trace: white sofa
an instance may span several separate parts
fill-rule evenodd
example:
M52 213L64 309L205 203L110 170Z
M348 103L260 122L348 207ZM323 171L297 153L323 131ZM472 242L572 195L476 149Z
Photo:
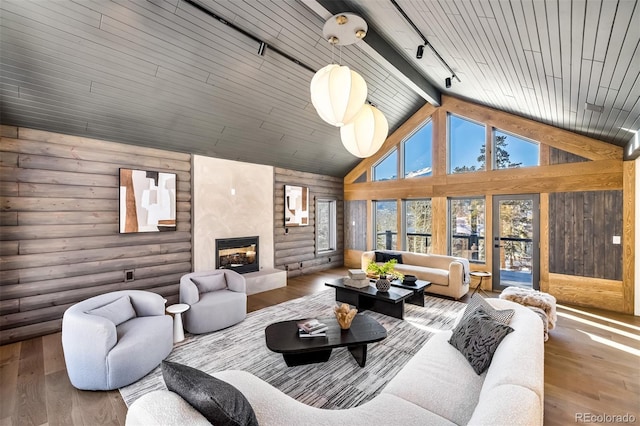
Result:
M326 425L347 424L351 426L402 425L542 425L544 405L544 356L542 322L531 310L512 302L498 299L490 299L489 303L498 309L514 309L515 313L510 324L514 331L506 336L499 346L487 371L478 376L462 354L448 343L452 331L441 332L434 335L387 385L381 393L368 402L357 407L341 410L327 410L308 406L295 400L255 376L243 371L221 371L213 375L238 388L251 404L260 426L303 425ZM148 425L208 425L207 420L174 392L159 390L145 395L133 403L128 412L126 422L127 426Z
M378 250L379 252L387 254L400 254L402 257L402 263L396 264L395 269L401 273L415 275L418 279L431 282L433 284L424 290L425 292L450 297L455 299L459 299L469 292L469 264L468 259L450 256L431 254L423 254L404 251L394 251ZM362 270L366 271L368 264L376 259L375 251L367 251L362 253L361 258L361 264Z

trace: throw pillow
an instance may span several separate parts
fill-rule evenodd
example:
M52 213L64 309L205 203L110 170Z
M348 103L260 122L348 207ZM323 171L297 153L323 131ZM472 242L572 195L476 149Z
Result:
M136 317L136 313L131 303L129 295L125 295L101 307L84 312L86 313L103 317L113 322L115 326L117 326L131 319Z
M493 355L501 342L513 329L508 326L493 319L482 307L478 307L473 313L468 316L467 321L461 321L455 328L449 341L467 360L471 366L478 375L482 374L490 365Z
M400 253L390 253L378 251L375 251L375 262L378 262L385 263L391 260L391 259L395 259L397 260L397 264L401 264L403 263L402 258L402 254Z
M204 416L212 425L229 426L257 426L258 422L252 407L242 393L230 384L207 374L197 369L184 365L163 360L162 365L163 378L168 389L178 394Z
M198 289L200 293L205 293L220 290L227 289L226 279L224 273L216 273L216 274L200 276L191 278L192 282L194 282Z
M474 311L479 307L482 307L485 311L488 314L495 320L507 325L510 323L515 311L514 309L497 310L486 301L482 296L476 294L469 298L467 307L461 321L463 321Z

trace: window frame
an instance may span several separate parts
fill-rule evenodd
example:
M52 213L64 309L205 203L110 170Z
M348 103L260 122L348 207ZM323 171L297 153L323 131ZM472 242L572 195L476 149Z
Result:
M337 245L337 199L332 197L318 197L315 201L315 255L321 255L332 254L338 250ZM320 203L329 203L329 249L319 249L318 215Z
M407 231L407 211L408 213L407 204L408 202L421 201L428 201L431 205L431 223L432 233L430 237L431 241L427 240L430 242L427 246L427 255L431 252L432 245L433 231L433 206L432 197L425 197L427 198L422 198L402 199L402 234L403 250L409 251L409 245Z
M432 116L430 116L418 126L408 135L402 139L399 145L400 148L399 153L399 171L398 175L402 174L401 179L412 179L411 177L407 178L405 169L406 163L405 157L406 155L406 143L412 139L414 135L430 124L432 125L431 136L430 151L431 149L431 171L430 175L426 176L419 176L422 177L431 177L434 175L433 152L434 143L433 142L433 129L434 125Z
M398 180L400 173L400 167L399 160L401 156L400 150L398 146L395 146L391 149L382 157L371 166L371 182L380 182ZM394 179L380 180L376 180L376 175L375 170L377 166L378 166L388 159L393 153L397 153L396 164L396 178Z
M524 141L538 146L538 153L537 164L531 165L521 166L517 168L523 168L536 167L540 166L540 142L531 139L503 129L496 127L491 127L491 164L492 170L506 170L510 168L497 168L497 150L496 133L497 131L502 133Z
M395 228L396 241L395 248L391 248L391 250L399 250L399 237L401 233L400 225L397 220L398 210L398 203L396 199L381 199L379 200L372 200L372 231L372 243L373 247L372 250L386 250L386 248L379 249L377 246L377 218L378 214L377 203L385 202L390 203L395 203L396 215L396 230ZM393 235L392 240L393 242Z
M486 123L471 119L455 113L447 112L446 121L446 174L449 175L461 174L487 171L487 134L487 130L490 126ZM460 172L456 173L452 171L451 164L452 164L451 133L451 117L455 117L459 119L473 123L483 127L484 131L483 144L485 147L485 164L483 169L466 172ZM491 143L491 148L493 148L493 140Z
M487 256L488 246L490 242L487 236L487 201L485 196L458 196L456 197L447 197L447 253L449 256L453 256L452 251L452 240L453 236L452 223L452 215L451 202L457 200L482 200L484 207L484 221L483 225L484 235L482 236L484 240L484 259L480 260L471 259L467 258L470 264L487 264Z

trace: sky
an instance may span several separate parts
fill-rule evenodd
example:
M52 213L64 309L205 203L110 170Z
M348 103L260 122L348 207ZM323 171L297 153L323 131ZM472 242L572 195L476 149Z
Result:
M477 159L480 154L480 150L485 141L485 126L456 116L450 115L449 129L451 136L451 169L463 165L481 167ZM427 139L420 143L405 143L405 168L407 172L432 166L432 150L425 147L431 147L432 141L432 123L428 122L410 137L410 141ZM507 136L506 141L511 163L522 163L520 167L539 165L539 145L527 140L499 130L495 128L495 136ZM395 152L376 167L376 178L379 180L395 178L397 174L396 167L398 154ZM430 172L422 175L429 176Z

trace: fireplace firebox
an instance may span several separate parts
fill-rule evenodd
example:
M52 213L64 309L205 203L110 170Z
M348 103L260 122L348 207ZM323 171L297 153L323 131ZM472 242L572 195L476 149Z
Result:
M221 239L216 239L215 243L216 249L216 269L230 269L242 274L246 273L259 271L259 236L248 237Z

